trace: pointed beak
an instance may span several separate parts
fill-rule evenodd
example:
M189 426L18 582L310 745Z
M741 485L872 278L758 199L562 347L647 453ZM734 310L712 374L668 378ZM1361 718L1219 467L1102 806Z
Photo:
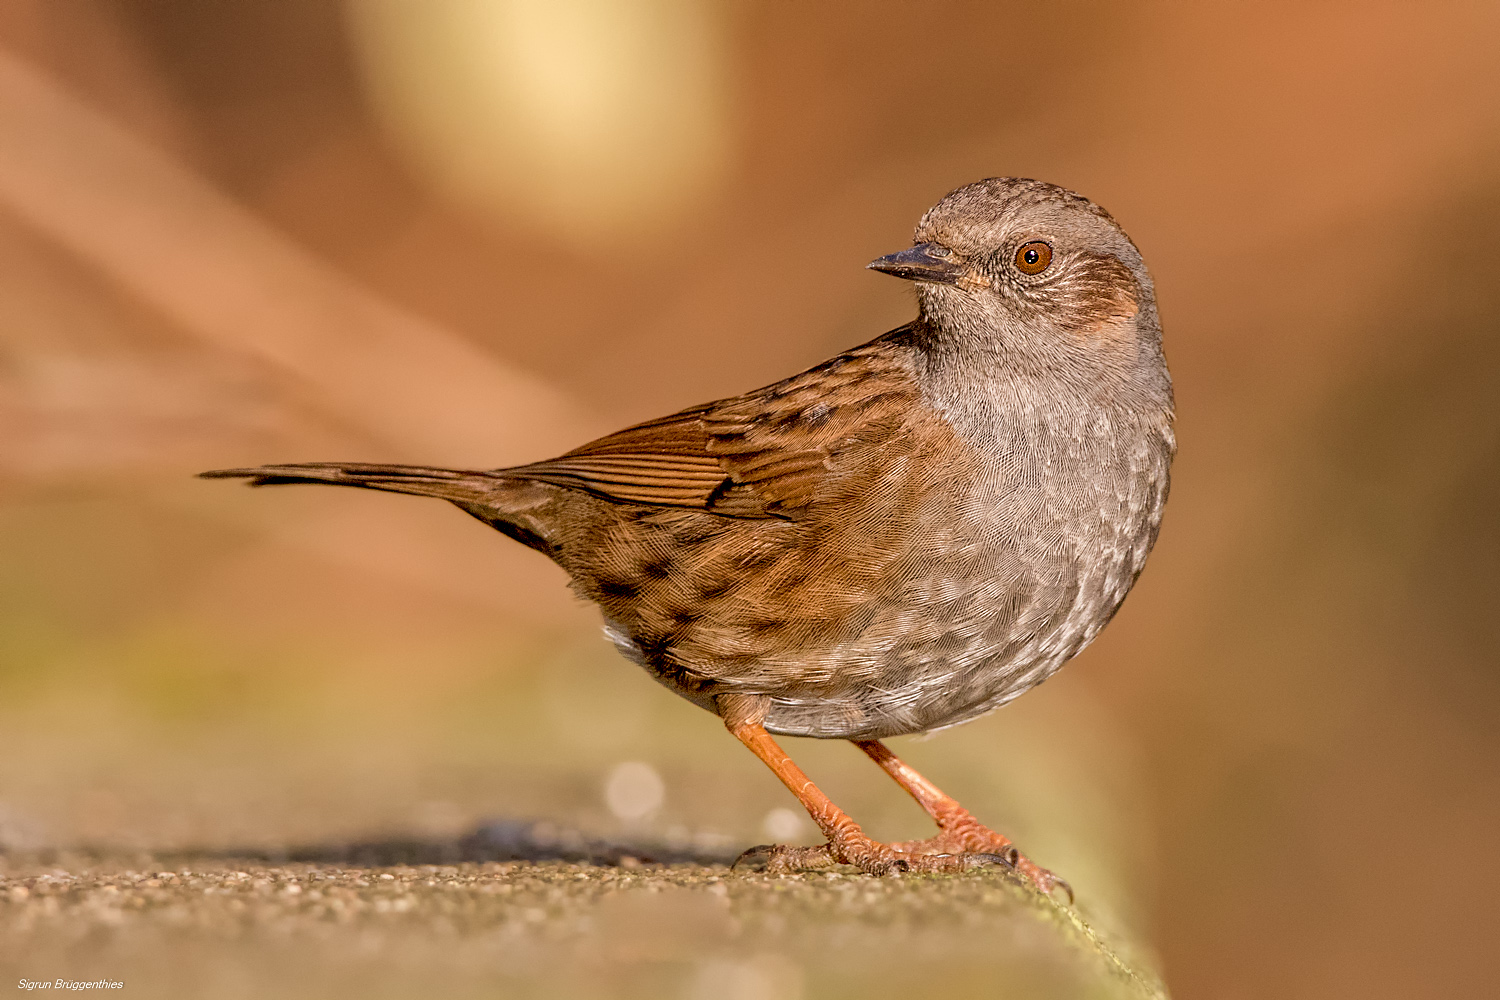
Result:
M966 267L951 259L950 251L934 243L920 243L906 250L879 258L868 264L868 268L912 281L950 284L957 284L967 271Z

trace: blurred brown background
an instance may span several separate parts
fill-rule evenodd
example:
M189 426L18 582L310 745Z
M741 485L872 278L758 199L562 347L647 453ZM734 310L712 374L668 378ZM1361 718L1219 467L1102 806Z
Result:
M904 244L920 212L953 186L996 173L1045 177L1107 205L1137 241L1155 273L1179 401L1180 456L1162 540L1135 594L1099 642L1051 683L991 719L903 748L933 777L1157 946L1169 984L1180 997L1480 995L1493 975L1500 740L1500 6L1475 4L696 4L685 2L6 0L0 24L0 846L220 847L462 830L487 817L543 818L592 830L626 823L599 791L618 762L647 762L665 781L665 801L635 824L712 844L754 844L785 793L718 725L613 655L548 563L439 504L329 490L250 491L188 478L199 469L275 460L370 459L491 466L546 456L620 425L779 378L910 317L910 291L861 267ZM792 742L808 771L880 835L919 835L921 818L849 747Z

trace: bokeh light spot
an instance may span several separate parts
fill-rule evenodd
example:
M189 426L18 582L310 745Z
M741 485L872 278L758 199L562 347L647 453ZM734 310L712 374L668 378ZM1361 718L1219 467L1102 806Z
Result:
M659 809L665 799L665 785L657 771L648 764L641 762L622 762L612 769L606 782L604 792L605 803L613 815L622 820L633 821L645 818Z
M691 0L349 0L350 34L370 105L396 148L418 175L455 201L510 224L526 223L574 245L596 248L672 224L722 176L728 153L729 125L724 34L719 7Z
M793 810L782 806L769 810L762 821L762 831L768 839L774 842L784 842L798 840L801 836L805 827L804 816Z

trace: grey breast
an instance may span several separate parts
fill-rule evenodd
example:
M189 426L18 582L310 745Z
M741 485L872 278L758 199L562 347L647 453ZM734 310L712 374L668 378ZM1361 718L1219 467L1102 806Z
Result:
M776 733L831 738L880 738L952 726L994 710L1044 680L1089 643L1119 607L1141 569L1154 539L1165 500L1171 444L1169 426L1117 410L1008 420L990 445L984 469L961 484L946 483L906 529L913 549L892 564L889 585L869 599L878 605L859 639L824 654L843 655L858 669L838 672L848 682L819 691L774 696L767 727Z

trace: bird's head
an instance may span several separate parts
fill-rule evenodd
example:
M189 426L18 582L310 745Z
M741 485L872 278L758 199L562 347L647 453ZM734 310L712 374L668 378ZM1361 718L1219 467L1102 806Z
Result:
M916 282L922 317L939 346L1003 357L1008 365L1066 376L1135 376L1162 368L1153 283L1136 246L1105 210L1080 195L1038 180L990 177L946 194L919 222L911 248L875 260L868 267Z

